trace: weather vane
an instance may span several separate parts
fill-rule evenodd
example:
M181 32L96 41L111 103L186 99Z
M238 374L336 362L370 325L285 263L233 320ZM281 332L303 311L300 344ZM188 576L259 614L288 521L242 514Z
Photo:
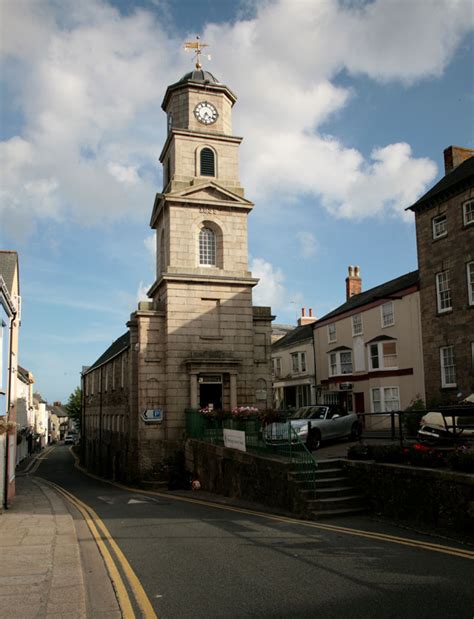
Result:
M200 70L202 67L200 60L201 53L203 48L208 47L208 44L204 43L201 43L199 36L196 36L196 41L188 41L184 43L184 50L187 51L191 50L195 50L194 58L196 62L195 66L197 70ZM211 55L207 55L207 59L211 61Z

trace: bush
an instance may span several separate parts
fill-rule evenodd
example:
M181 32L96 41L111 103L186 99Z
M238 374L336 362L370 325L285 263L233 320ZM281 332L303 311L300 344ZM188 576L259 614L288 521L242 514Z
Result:
M456 471L467 473L474 473L474 452L469 452L455 451L449 455L448 461L452 469Z
M402 422L406 432L410 436L416 436L417 433L420 426L421 419L426 411L424 401L420 398L417 399L412 401L412 402L405 410L406 414L402 414Z
M404 453L401 447L397 445L384 445L380 446L374 446L372 449L372 456L375 461L379 463L383 463L400 464L404 463Z
M416 444L405 450L405 457L408 463L414 466L432 468L445 467L447 463L445 456L442 452L427 447L419 444Z

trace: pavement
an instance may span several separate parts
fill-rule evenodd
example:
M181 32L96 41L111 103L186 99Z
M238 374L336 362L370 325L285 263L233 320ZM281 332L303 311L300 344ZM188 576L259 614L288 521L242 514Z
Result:
M16 479L16 494L9 509L0 513L0 545L2 549L2 563L0 573L0 618L78 619L88 617L103 617L118 618L122 616L109 578L96 546L82 520L60 496L43 482L28 475L47 454L48 449L21 464Z

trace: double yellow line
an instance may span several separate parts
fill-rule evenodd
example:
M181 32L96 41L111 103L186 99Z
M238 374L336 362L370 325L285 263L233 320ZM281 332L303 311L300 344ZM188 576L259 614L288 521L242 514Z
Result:
M117 565L119 564L133 594L137 604L141 611L141 616L145 619L157 619L157 616L138 578L124 555L103 522L92 508L60 486L49 481L41 479L52 487L79 511L87 524L103 558L116 591L118 600L124 619L135 619L135 613L126 587ZM108 547L112 550L116 560L115 561Z

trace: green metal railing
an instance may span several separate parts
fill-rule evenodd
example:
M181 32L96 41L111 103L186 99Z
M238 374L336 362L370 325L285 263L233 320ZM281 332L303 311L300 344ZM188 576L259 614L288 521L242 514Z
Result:
M305 487L310 490L315 490L317 462L291 424L287 414L282 413L281 420L264 425L258 416L241 419L213 416L207 417L195 409L186 409L186 433L189 438L194 438L218 445L224 445L223 430L228 429L239 430L245 432L246 451L262 455L275 456L288 462L291 466L291 472L300 473Z

